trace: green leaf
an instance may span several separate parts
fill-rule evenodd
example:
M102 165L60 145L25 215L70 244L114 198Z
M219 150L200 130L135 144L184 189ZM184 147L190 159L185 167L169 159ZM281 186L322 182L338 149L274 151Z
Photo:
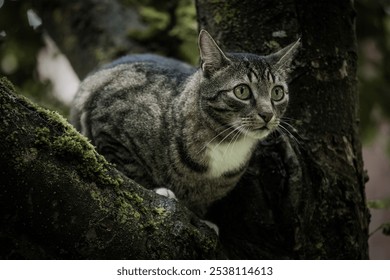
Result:
M384 198L386 199L376 200L371 200L367 202L368 207L372 209L390 209L390 198Z

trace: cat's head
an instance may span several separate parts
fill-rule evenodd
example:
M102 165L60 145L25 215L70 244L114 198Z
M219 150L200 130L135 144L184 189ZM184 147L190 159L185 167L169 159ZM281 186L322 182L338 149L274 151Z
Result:
M267 56L263 56L247 53L224 53L206 30L201 30L199 37L199 45L201 65L199 70L202 74L200 88L202 112L206 118L223 137L229 138L236 137L240 134L259 139L266 137L269 133L277 128L289 102L288 83L291 71L291 64L300 46L299 40L275 53Z

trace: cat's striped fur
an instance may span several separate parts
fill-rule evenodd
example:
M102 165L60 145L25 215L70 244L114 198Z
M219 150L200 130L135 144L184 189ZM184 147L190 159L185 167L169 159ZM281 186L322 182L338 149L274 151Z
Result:
M142 185L149 188L168 188L193 211L202 216L212 202L223 197L235 186L247 167L251 154L259 140L265 137L277 127L288 103L288 91L287 82L290 65L299 44L295 43L270 56L261 56L245 53L223 53L209 34L202 30L199 37L199 46L202 63L200 68L196 69L179 61L154 55L135 55L122 58L88 76L82 83L75 99L71 116L76 128L89 137L99 152L116 165L119 170ZM274 96L282 96L280 100ZM279 95L274 92L279 89Z

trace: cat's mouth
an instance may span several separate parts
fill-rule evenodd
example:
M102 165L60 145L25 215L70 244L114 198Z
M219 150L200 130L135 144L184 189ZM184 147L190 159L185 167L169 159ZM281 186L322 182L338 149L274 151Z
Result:
M262 132L271 132L274 128L275 130L275 126L271 124L267 124L265 125L254 127L251 129L252 131L257 132L255 131Z
M262 139L268 136L272 131L276 129L279 123L278 122L270 121L272 122L264 123L253 123L255 122L249 123L244 123L244 127L243 132L248 136L255 139Z
M263 127L254 128L253 131L265 131L272 130L266 126L261 126Z
M252 137L253 138L258 139L262 139L266 137L272 130L272 128L268 128L270 127L264 125L264 126L252 128L252 129L248 131L248 135Z

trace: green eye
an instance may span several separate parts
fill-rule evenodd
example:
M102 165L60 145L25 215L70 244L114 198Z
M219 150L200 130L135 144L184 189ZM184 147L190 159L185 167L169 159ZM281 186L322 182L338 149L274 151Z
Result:
M285 94L284 92L284 88L281 86L276 86L272 88L271 95L271 99L274 101L279 101L283 99Z
M251 96L251 91L248 85L242 84L237 86L232 90L237 98L242 100L246 100L250 98Z

